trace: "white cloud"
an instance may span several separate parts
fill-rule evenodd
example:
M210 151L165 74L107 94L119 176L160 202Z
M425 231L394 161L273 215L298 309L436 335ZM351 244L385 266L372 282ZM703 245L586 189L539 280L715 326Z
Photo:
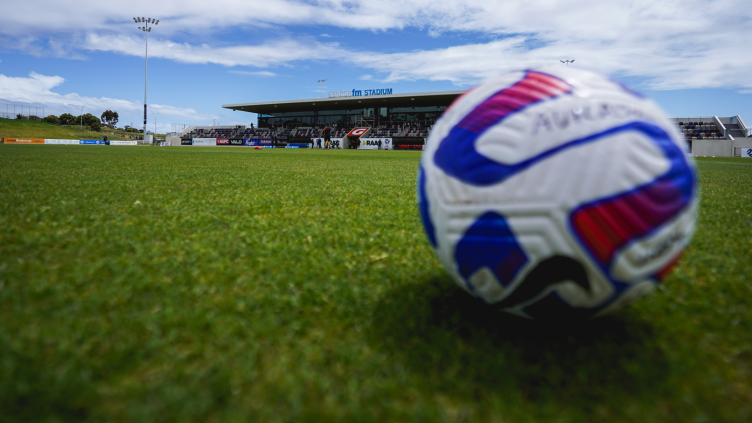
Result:
M324 33L319 35L322 37L330 38L333 36L325 33Z
M82 50L109 51L138 56L143 53L143 39L131 19L132 10L148 10L161 21L150 39L150 55L186 63L215 63L227 66L251 66L259 68L289 65L296 61L335 60L379 73L384 81L428 79L449 80L459 84L474 83L487 76L538 63L554 63L563 58L576 58L577 64L620 75L648 78L648 87L655 89L719 87L747 90L752 88L752 44L744 41L752 38L752 12L747 0L649 0L585 2L581 0L537 0L498 2L483 0L383 0L268 0L162 1L107 2L80 0L75 14L66 2L40 0L5 4L0 19L0 35L13 41L2 45L37 54L50 54L69 57L80 53L70 45L81 46ZM390 53L363 51L362 47L319 42L304 38L292 38L280 29L281 39L250 45L229 46L213 41L215 35L236 29L242 30L251 26L272 28L287 25L319 27L324 26L382 32L415 27L440 40L447 33L463 33L492 37L492 41L425 50Z
M97 116L108 109L117 111L120 116L143 116L143 103L104 97L99 98L82 96L76 93L60 94L51 90L64 83L65 79L59 76L45 76L32 71L28 77L10 77L0 73L0 99L12 103L38 105L45 105L45 114L61 113L65 112L79 114L82 106L84 107L84 113L91 113ZM189 108L181 108L168 105L156 104L149 104L150 119L154 119L151 115L156 114L161 118L181 119L187 121L206 121L217 117L212 115L203 114Z
M373 79L373 75L368 74L364 74L359 77L360 80L364 80L368 81Z
M285 65L298 60L309 60L312 56L323 59L335 57L339 57L342 53L337 43L324 44L314 40L302 38L294 39L283 39L271 41L264 44L223 47L212 47L206 44L196 45L185 43L179 43L158 38L149 41L149 57L156 57L174 60L178 62L200 64L211 63L229 66L246 66L263 67ZM144 53L144 45L143 40L133 36L117 35L101 35L92 33L86 36L82 48L95 51L107 51L142 57Z
M268 77L275 77L279 75L275 73L268 71L256 71L258 72L243 71L231 70L230 73L232 73L240 75L255 76Z

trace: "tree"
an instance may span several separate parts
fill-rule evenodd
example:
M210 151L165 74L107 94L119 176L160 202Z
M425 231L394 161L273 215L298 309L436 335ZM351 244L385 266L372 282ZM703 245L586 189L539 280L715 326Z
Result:
M76 117L69 113L65 113L60 115L59 120L60 120L60 124L67 125L74 124L72 123L76 122Z
M92 130L95 131L99 132L101 129L101 125L99 123L95 122L94 122L90 125Z
M108 109L101 116L101 121L105 123L107 125L114 128L118 121L119 117L117 112L114 112Z
M43 119L44 121L45 122L54 124L58 124L60 123L60 119L57 116L53 115L49 115Z
M96 123L101 125L101 123L100 119L93 115L89 113L87 113L82 116L80 115L74 118L72 122L72 124L81 124L87 126L92 126L92 124Z

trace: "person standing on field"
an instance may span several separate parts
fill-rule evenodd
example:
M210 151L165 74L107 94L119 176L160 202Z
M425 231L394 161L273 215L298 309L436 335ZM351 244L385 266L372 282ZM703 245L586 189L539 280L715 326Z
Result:
M331 130L327 125L324 130L325 149L329 149L330 145L331 137Z

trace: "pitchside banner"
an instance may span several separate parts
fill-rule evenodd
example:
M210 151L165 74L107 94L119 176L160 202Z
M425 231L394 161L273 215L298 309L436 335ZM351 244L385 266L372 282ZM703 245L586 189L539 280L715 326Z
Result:
M752 148L741 148L741 157L748 157L752 158Z
M243 140L243 145L248 146L255 146L259 145L258 142L259 140L256 138L246 138L244 139Z
M216 141L216 145L230 145L229 140L230 139L221 138L217 138Z
M46 140L42 139L25 139L9 138L5 138L3 143L14 144L44 144Z
M360 144L357 149L377 149L381 148L387 150L392 148L392 142L391 138L360 138ZM379 147L379 141L382 145Z
M192 145L192 139L181 139L181 145Z
M137 141L110 141L110 145L130 146L137 146Z
M80 140L76 139L77 140L63 139L45 139L43 144L73 145L78 145L80 144Z
M244 145L243 140L241 139L230 139L229 141L229 145L236 146L240 146Z
M396 150L423 150L424 145L408 144L397 144L392 147Z
M193 138L192 141L194 146L216 146L217 144L217 139L215 138Z
M80 144L83 145L105 145L104 141L102 140L80 140Z
M266 146L271 146L272 144L272 139L270 138L260 138L259 140L259 144L257 145Z
M343 138L330 138L330 148L342 149L344 144ZM313 138L313 148L319 148L319 146L324 149L325 145L324 138Z

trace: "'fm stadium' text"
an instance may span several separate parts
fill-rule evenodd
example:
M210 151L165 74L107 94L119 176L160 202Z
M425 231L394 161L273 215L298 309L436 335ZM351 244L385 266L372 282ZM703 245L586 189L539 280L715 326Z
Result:
M359 90L346 91L334 92L329 92L328 95L329 98L344 97L368 96L373 95L388 95L392 94L392 87L387 89L381 89Z

